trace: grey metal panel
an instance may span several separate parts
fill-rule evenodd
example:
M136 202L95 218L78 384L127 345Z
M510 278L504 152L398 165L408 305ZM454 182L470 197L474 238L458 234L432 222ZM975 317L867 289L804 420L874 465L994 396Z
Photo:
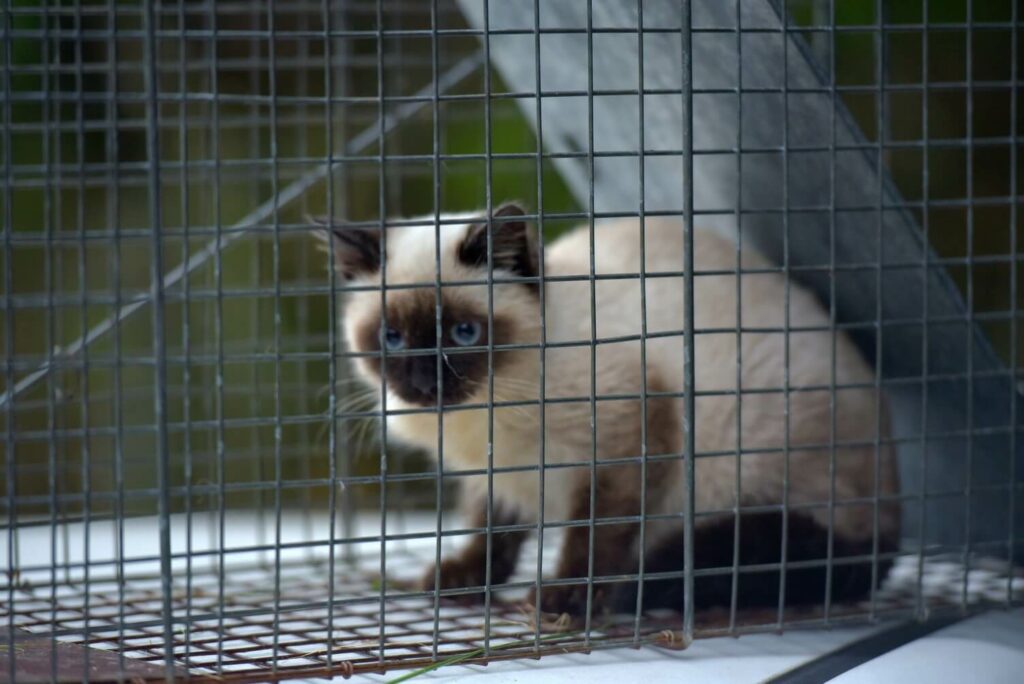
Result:
M930 267L925 288L923 262L931 254L912 215L901 207L901 197L884 172L880 178L873 150L797 151L796 146L831 146L833 139L840 146L864 141L848 112L827 93L742 93L694 93L694 211L727 210L723 215L700 215L696 228L736 229L736 205L742 207L741 234L778 263L784 262L784 235L788 232L788 263L794 267L830 264L831 228L834 224L836 265L885 263L879 294L875 269L794 275L828 301L833 279L838 321L866 324L852 333L868 359L876 358L876 328L882 329L881 366L884 378L907 380L889 388L896 437L913 438L921 436L923 393L927 392L927 432L944 433L968 428L983 428L1009 425L1012 384L1007 376L975 378L970 409L967 382L920 377L967 372L970 349L974 373L1004 368L980 329L968 322L964 300L946 271ZM774 33L742 33L739 51L735 32L693 34L693 90L737 88L740 73L743 88L824 88L828 79L801 38ZM964 540L966 468L967 438L931 438L927 444L927 484L922 491L922 443L916 439L900 444L902 487L906 494L955 492L926 502L928 542L959 546ZM594 96L594 151L636 151L642 122L647 150L682 149L683 98L678 93L645 97L645 122L638 121L637 95ZM588 90L588 35L541 33L540 74L544 92ZM635 33L598 33L593 35L593 89L637 89L639 68ZM543 97L543 144L547 152L587 151L587 96ZM595 211L638 211L637 158L595 159ZM514 91L536 91L534 34L491 36L489 48L493 65ZM644 90L681 89L681 38L675 33L644 34ZM683 165L679 155L645 157L645 209L682 211ZM1007 542L1009 492L986 490L972 493L970 540L974 542ZM972 485L1007 483L1010 439L1005 432L973 437ZM486 21L491 29L534 29L534 0L490 1ZM581 0L541 0L540 28L586 28L588 3ZM637 27L637 5L619 0L592 0L592 27ZM736 28L735 4L719 0L693 0L693 28ZM781 28L779 13L771 0L743 0L740 20L743 28ZM644 27L679 28L682 3L671 0L644 0ZM577 197L586 206L590 181L585 158L555 162ZM741 124L744 148L788 145L788 185L781 153L744 154L740 179L734 154L698 154L735 147ZM483 0L458 0L467 18L477 29L486 26ZM920 506L913 500L905 506L904 529L908 540L918 536ZM535 99L518 99L526 116L535 120ZM961 320L921 325L927 295L927 318L955 317ZM1015 454L1018 476L1024 475L1024 449ZM1024 502L1019 502L1017 529L1024 529ZM785 231L782 210L787 192L789 212ZM834 212L829 210L834 173ZM926 348L929 368L921 367Z

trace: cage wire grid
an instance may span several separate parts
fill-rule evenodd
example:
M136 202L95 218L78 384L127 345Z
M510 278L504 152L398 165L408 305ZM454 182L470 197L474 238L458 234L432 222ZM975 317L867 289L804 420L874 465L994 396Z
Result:
M832 2L788 2L789 19L773 25L753 22L736 1L728 25L705 21L701 3L683 3L665 23L662 2L636 2L629 23L606 22L609 4L593 0L562 10L543 2L332 2L52 3L10 3L4 9L4 298L4 490L3 675L10 681L206 679L252 681L353 674L652 643L674 649L700 637L954 613L1020 601L1017 450L1018 6L990 16L971 3L926 3L910 18L878 0L867 17L847 15ZM590 264L591 336L581 343L548 342L542 313L540 345L486 345L490 375L495 351L577 346L591 354L589 395L546 398L541 364L540 431L547 406L574 401L589 408L592 442L590 519L505 526L496 524L492 504L481 528L448 514L460 478L518 471L505 465L449 474L387 441L386 407L361 401L337 327L344 286L311 245L309 215L337 216L355 229L449 225L448 211L477 209L487 217L507 197L528 200L527 217L548 237L580 224L618 218L683 218L687 244L682 271L602 275ZM597 411L601 401L680 398L687 418L683 454L648 455L645 431L640 454L600 466L682 460L692 495L696 458L741 457L758 449L698 452L694 404L703 396L802 393L868 388L878 394L921 387L919 429L883 438L878 424L869 447L921 445L920 469L927 474L929 444L963 442L966 481L942 489L921 485L859 503L897 502L920 513L897 550L864 556L775 563L695 569L693 527L702 516L733 515L738 534L741 508L697 512L689 495L684 520L685 571L604 576L595 571L593 541L602 524L658 522L664 515L595 518ZM832 377L826 387L790 384L788 351L783 387L697 391L690 343L682 392L662 392L643 383L639 394L603 396L596 390L596 347L624 341L599 337L593 303L598 282L682 278L687 304L684 329L651 333L644 322L631 341L725 334L739 338L751 329L701 330L694 322L694 281L715 276L745 277L781 272L791 278L826 278L827 327L790 325L780 327L755 330L784 336L823 331L833 333ZM692 599L695 579L767 570L786 571L890 560L896 564L883 585L858 605L835 604L827 591L819 606L752 610L731 606L697 613ZM485 586L422 592L413 580L470 533L537 532L511 581ZM739 230L734 270L707 270L693 260L693 225L765 216L781 220L783 248L778 266L750 267L743 259L748 234ZM522 609L525 591L568 583L547 577L554 541L578 525L590 532L586 615L580 624ZM801 205L791 171L805 154L825 155L833 169L848 154L869 155L879 170L890 166L905 197L892 201L884 172L874 176L870 201L841 203L838 173L829 173L825 199ZM743 111L749 97L779 97L785 113L811 95L828 99L827 140L804 144L786 116L775 144L749 143ZM926 284L917 313L887 316L883 276L900 271L956 273L966 305L962 313L933 313ZM681 578L688 600L672 611L601 616L592 598L603 583ZM742 62L762 41L778 40L787 68L798 41L828 66L821 85L748 82ZM854 385L835 379L835 333L875 333L873 383ZM926 247L916 258L883 259L885 212L915 212ZM693 123L704 101L734 97L740 113L728 144L707 144ZM751 208L744 169L767 154L780 161L781 204ZM700 41L726 41L737 55L732 83L703 83L692 59ZM828 259L817 263L790 257L800 216L823 216L830 236ZM874 259L844 259L836 247L841 218L864 216L879 248ZM920 328L922 362L916 375L881 372L900 326ZM636 145L611 149L602 138L607 100L636 106ZM696 174L705 159L735 169L733 192L724 206L700 202ZM961 505L966 537L959 543L928 542L926 504ZM584 70L572 84L547 85L552 41L581 41ZM873 318L845 319L837 292L845 275L872 278ZM943 383L967 383L965 422L936 427L928 418ZM971 538L974 496L1004 498L1007 508L999 537ZM989 424L975 407L976 387L1007 379L1006 424ZM963 366L931 368L929 333L966 336ZM630 80L606 88L599 65L622 39L636 55ZM634 163L637 191L623 206L604 202L608 170ZM571 145L547 108L575 101L584 144ZM669 86L646 66L666 44L679 64L678 84ZM994 477L976 476L994 437L1007 439L1009 455ZM995 367L976 359L975 326L995 339L1006 365ZM1002 94L1005 129L984 128L993 111L977 93ZM662 162L681 165L671 204L661 200ZM855 112L864 137L840 137L840 101ZM800 446L830 456L854 444L836 438L834 402L829 443ZM989 37L1004 47L1007 69L988 69L983 45ZM507 58L516 39L530 47L518 56L533 79L524 85ZM679 110L666 144L656 116L669 98ZM432 294L452 285L503 285L502 278L441 283L438 252ZM496 397L492 383L485 407L492 439L494 409L523 405ZM949 34L964 42L943 60L928 45ZM1001 153L1002 184L985 179L992 152ZM962 186L935 184L938 169L962 172ZM984 242L997 217L1007 244ZM456 599L483 589L483 606L461 605ZM842 71L866 55L871 74ZM962 228L963 244L944 248L940 240ZM386 261L381 299L410 286L387 284ZM962 128L947 124L953 108L964 113Z

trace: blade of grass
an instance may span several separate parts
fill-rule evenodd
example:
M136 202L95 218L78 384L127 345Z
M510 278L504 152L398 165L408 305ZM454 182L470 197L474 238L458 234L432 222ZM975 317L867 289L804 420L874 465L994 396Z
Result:
M387 684L396 684L410 680L414 678L447 666L455 665L460 663L484 655L484 648L479 648L468 652L451 656L425 667L415 670L393 679L389 680ZM528 646L535 643L535 638L513 641L491 647L491 651L506 649L521 646ZM540 637L540 641L545 641L576 636L580 632L564 632L566 633L551 634Z

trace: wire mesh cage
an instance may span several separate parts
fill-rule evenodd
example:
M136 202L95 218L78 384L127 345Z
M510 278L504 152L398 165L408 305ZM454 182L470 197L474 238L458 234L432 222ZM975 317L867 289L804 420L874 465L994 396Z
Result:
M1024 451L1018 443L1019 13L1018 3L948 0L896 3L551 0L80 2L12 1L3 9L3 216L0 417L3 423L2 670L8 681L205 679L251 681L334 676L645 644L684 648L693 638L1015 605L1023 595Z

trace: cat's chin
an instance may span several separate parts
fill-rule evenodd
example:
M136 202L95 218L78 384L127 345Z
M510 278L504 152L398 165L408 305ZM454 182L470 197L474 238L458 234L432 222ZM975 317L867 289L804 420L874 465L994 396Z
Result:
M438 408L438 400L410 400L389 392L387 396L386 406L389 414L394 411L414 411L424 415L428 413L435 413ZM478 397L472 396L461 398L446 398L442 400L440 407L442 411L469 405L486 405L487 396ZM378 411L381 406L378 402Z

